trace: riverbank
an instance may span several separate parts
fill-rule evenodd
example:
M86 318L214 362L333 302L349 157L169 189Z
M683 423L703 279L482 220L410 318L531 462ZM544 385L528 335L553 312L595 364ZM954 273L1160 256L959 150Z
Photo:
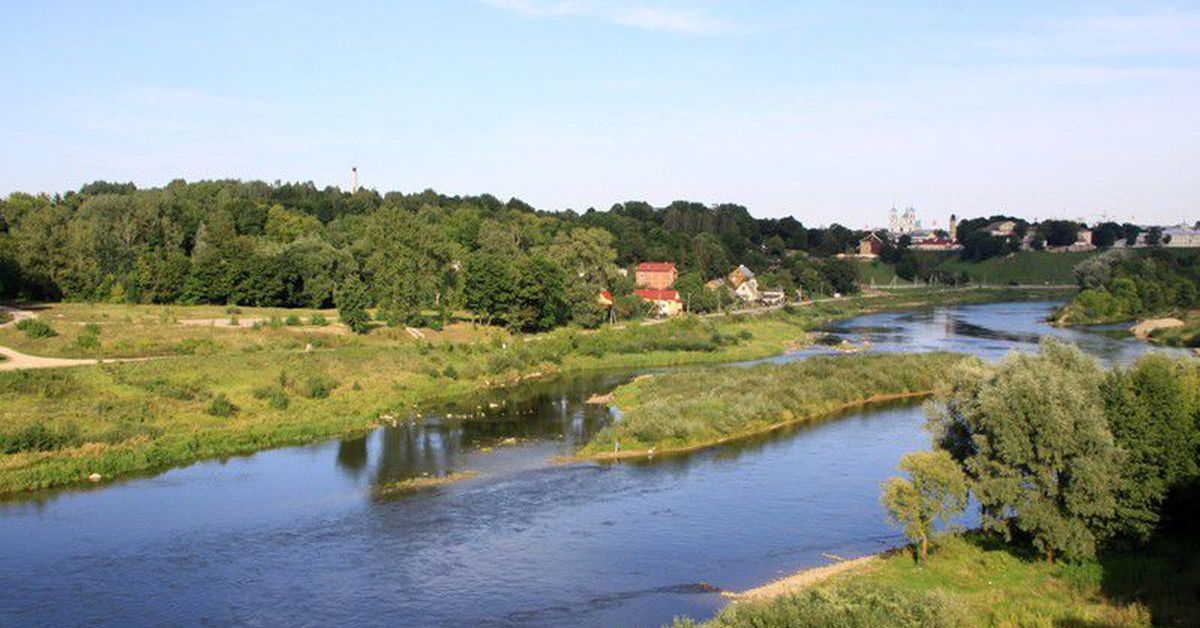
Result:
M674 372L634 381L615 390L613 404L621 409L621 419L600 431L577 454L582 458L604 460L667 454L700 449L778 429L788 425L816 420L854 407L891 400L926 396L968 357L944 353L879 354L832 357L822 356L787 364L765 364L743 368L714 368Z
M967 626L1020 625L1097 625L1112 626L1195 625L1200 616L1194 604L1194 587L1200 584L1194 541L1179 537L1156 539L1143 548L1112 548L1093 560L1052 565L1009 549L1009 545L981 534L944 536L926 564L915 565L909 552L894 552L803 571L760 589L755 597L747 597L751 592L732 596L736 600L703 626L716 627L822 625ZM698 625L683 618L673 624L678 628Z
M71 304L41 307L36 313L58 330L59 336L35 340L10 327L0 330L0 344L18 344L25 353L43 354L39 347L56 347L50 353L80 359L98 354L95 348L84 349L77 336L96 320L102 356L143 357L138 337L150 355L165 356L153 361L0 373L0 494L86 483L96 473L102 482L208 459L356 434L399 416L412 417L431 406L539 377L596 369L629 369L742 361L774 355L809 342L809 330L828 321L877 310L1045 297L1039 292L957 290L839 299L752 316L676 320L661 324L589 331L566 329L528 337L513 336L501 330L460 324L419 341L402 330L382 328L362 337L306 332L303 326L272 325L217 330L179 325L178 320L212 314L213 307L124 306ZM261 318L279 315L248 309L235 315Z

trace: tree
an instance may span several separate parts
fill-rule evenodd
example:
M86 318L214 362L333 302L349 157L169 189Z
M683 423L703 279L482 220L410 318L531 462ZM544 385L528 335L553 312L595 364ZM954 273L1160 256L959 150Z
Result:
M931 408L931 424L938 446L952 454L963 465L981 507L983 527L1010 534L1014 528L1030 536L1036 548L1052 563L1057 553L1072 559L1091 556L1112 518L1116 508L1115 489L1119 479L1119 455L1107 423L1100 396L1101 368L1076 348L1047 338L1036 355L1012 353L994 368L975 364L960 371L947 392Z
M1159 521L1159 508L1171 488L1198 476L1196 453L1200 443L1196 417L1200 415L1200 381L1195 366L1158 355L1141 357L1132 367L1115 369L1108 374L1103 387L1106 414L1116 442L1122 449L1121 482L1117 492L1116 530L1142 540L1147 540Z
M968 492L966 476L947 451L933 451L910 453L903 456L897 469L908 473L910 479L894 477L885 482L880 499L893 523L904 527L904 533L916 546L918 561L924 561L927 556L929 539L933 536L935 522L948 523L950 518L959 513L965 508Z
M404 209L386 207L373 214L367 226L367 242L371 252L365 265L380 315L392 325L410 322L424 308L441 308L441 300L454 283L452 250L442 232L438 230L430 215L413 214Z
M367 310L369 303L369 296L365 286L356 276L352 276L337 290L336 301L340 319L353 333L365 334L370 328L370 316Z
M493 254L477 253L469 258L465 270L464 295L467 308L478 315L482 315L488 323L494 320L504 321L511 307L516 286L512 259Z

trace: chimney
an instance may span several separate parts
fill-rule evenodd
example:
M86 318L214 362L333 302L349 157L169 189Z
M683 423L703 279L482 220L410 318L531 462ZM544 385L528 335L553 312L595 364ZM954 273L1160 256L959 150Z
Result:
M352 167L351 172L351 177L350 190L351 194L357 193L358 189L358 176L356 167Z

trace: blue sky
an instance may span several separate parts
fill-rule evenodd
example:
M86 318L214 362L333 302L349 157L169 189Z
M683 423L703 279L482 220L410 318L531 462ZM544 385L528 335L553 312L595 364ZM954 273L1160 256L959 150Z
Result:
M158 186L176 177L303 180L346 186L350 165L358 166L363 184L377 189L516 196L545 209L605 207L622 200L740 202L758 216L794 215L806 223L879 224L889 206L914 204L924 218L944 224L946 214L974 215L1002 211L1033 217L1110 217L1165 222L1200 220L1200 4L1138 2L881 3L628 0L460 0L318 3L264 0L241 2L0 2L0 191L63 191L98 178Z

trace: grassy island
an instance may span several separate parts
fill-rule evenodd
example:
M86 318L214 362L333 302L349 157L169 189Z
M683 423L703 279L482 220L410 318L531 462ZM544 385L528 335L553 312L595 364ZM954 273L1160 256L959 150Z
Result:
M953 353L891 354L817 357L783 365L766 364L746 368L726 367L681 371L640 379L617 389L613 403L622 411L621 420L602 430L579 452L581 456L601 458L628 457L695 449L770 430L788 424L811 420L854 406L885 400L928 395L965 357Z

